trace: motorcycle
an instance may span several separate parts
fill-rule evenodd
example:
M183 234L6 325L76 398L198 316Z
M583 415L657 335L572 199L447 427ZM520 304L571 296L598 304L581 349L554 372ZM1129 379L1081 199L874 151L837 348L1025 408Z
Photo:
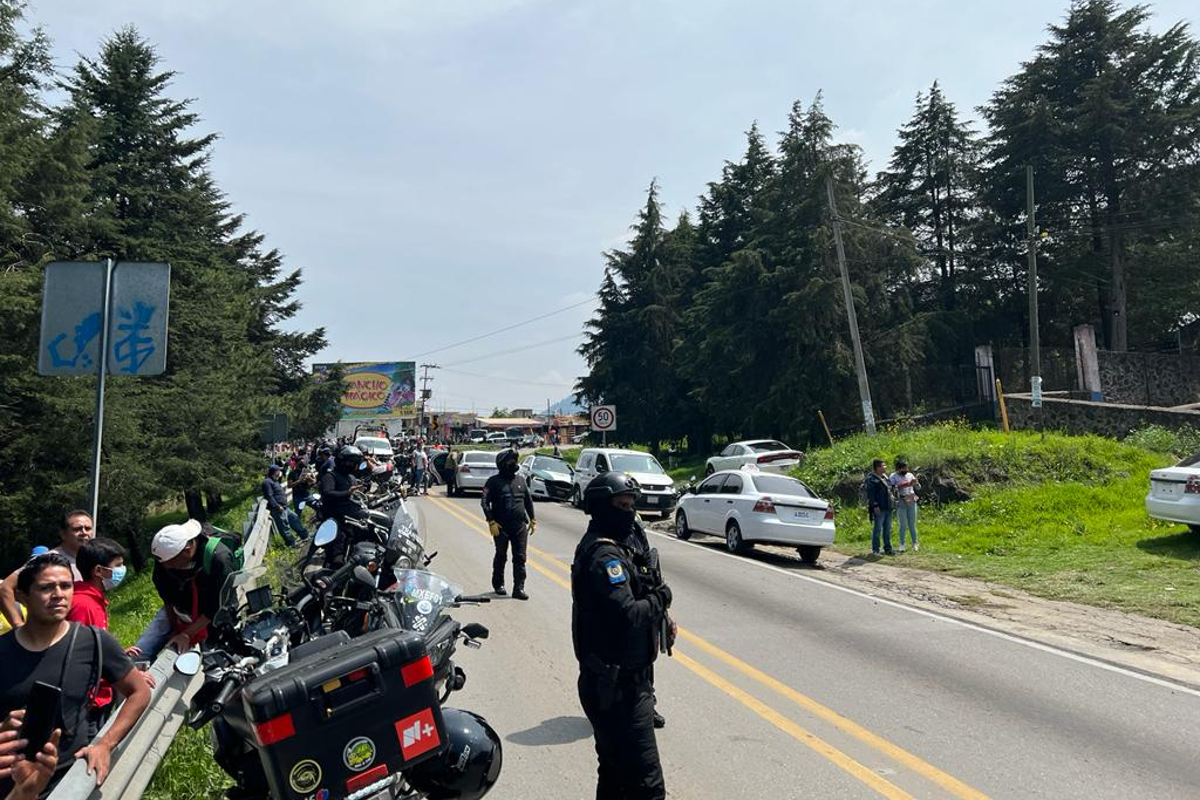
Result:
M366 602L335 594L342 583L374 584L374 576L361 564L346 564L337 571L304 581L301 587L276 594L261 582L263 567L231 574L221 594L220 608L209 631L213 647L202 655L206 681L194 697L184 722L194 729L212 723L214 756L219 766L236 781L230 798L276 798L280 800L387 798L394 800L447 797L482 798L498 778L502 761L501 741L484 719L465 711L440 707L451 691L463 685L466 674L449 659L459 636L476 648L488 629L475 623L459 626L445 610L469 602L449 581L406 575L404 603L374 597ZM354 603L357 613L372 614L376 605L388 623L353 641L345 630L326 632L310 623L314 606ZM402 627L404 617L414 626L423 618L439 635L431 638ZM362 735L397 715L392 735ZM348 736L345 749L299 757ZM438 646L436 659L427 644Z

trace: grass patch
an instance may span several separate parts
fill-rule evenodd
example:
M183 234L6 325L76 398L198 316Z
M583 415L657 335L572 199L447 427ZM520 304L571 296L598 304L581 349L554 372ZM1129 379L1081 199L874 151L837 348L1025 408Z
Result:
M856 436L810 454L797 474L819 492L835 498L838 506L838 551L865 557L870 551L870 523L858 497L858 486L872 457L882 457L892 464L896 456L905 455L925 486L918 527L922 551L901 555L896 563L1003 583L1042 596L1125 610L1200 627L1200 538L1181 526L1149 519L1143 507L1150 470L1173 462L1175 455L1093 436L977 431L956 423L911 431L888 430L876 437ZM931 478L955 484L968 498L957 502L940 502L930 489Z

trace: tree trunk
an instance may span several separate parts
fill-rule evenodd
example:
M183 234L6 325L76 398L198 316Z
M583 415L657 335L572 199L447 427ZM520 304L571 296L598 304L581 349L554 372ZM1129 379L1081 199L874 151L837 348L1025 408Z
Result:
M221 511L223 507L223 499L219 491L205 489L206 510L209 515L215 515Z
M188 517L202 522L207 520L207 513L204 507L200 490L192 487L184 492L185 503Z

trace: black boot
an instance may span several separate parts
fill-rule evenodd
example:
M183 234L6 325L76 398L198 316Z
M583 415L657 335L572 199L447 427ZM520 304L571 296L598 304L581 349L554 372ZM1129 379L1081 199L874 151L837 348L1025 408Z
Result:
M501 596L505 596L507 593L505 587L502 585L494 585L493 588L494 594Z
M664 717L656 711L655 711L653 715L653 724L654 728L659 729L664 728L666 724L666 721Z
M513 598L524 601L529 599L529 597L524 590L524 586L514 586Z

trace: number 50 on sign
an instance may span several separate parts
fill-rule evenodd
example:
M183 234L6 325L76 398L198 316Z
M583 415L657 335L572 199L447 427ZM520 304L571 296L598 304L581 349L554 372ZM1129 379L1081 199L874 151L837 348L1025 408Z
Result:
M616 415L615 406L607 405L592 407L590 414L591 424L592 431L605 432L616 431Z

